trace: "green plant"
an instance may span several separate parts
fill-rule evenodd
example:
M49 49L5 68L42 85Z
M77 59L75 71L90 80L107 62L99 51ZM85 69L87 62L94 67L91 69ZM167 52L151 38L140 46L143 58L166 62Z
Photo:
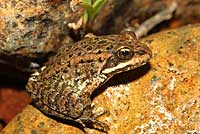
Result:
M85 25L89 20L93 20L99 12L106 1L107 0L95 0L93 3L92 0L81 0L81 5L83 6L84 10L83 21Z

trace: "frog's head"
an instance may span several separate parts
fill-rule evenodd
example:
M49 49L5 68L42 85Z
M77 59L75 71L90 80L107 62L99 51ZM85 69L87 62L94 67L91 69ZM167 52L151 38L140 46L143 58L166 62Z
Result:
M138 42L134 33L127 32L120 34L115 42L113 42L113 48L107 51L108 54L109 52L109 57L105 60L103 66L100 72L106 75L113 75L122 72L132 70L141 66L147 63L151 57L152 55L152 53L150 49L144 44L140 42Z

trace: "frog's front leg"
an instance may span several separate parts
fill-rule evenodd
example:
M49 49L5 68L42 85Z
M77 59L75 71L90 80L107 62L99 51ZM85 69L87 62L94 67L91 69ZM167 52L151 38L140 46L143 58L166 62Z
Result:
M80 95L79 94L78 100L79 98L79 103L80 101L83 107L84 105L84 109L82 111L82 115L75 120L75 121L79 123L84 127L91 126L91 127L105 132L109 130L109 128L107 124L100 121L96 120L96 118L93 118L91 103L90 94L92 93L85 92L83 93Z

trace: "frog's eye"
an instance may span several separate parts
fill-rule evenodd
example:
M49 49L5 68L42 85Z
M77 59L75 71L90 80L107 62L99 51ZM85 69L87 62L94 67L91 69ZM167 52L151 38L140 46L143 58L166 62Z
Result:
M134 54L132 50L128 48L121 48L121 49L117 51L117 55L120 59L124 60L128 60L132 58L133 54Z

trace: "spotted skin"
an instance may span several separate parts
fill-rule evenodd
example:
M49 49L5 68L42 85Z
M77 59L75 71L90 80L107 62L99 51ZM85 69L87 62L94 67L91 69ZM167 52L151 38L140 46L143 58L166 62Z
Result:
M93 127L102 131L108 131L109 127L104 123L97 120L92 116L96 113L92 113L91 102L90 96L94 91L96 89L103 84L109 79L116 74L127 71L132 70L141 66L148 62L151 57L151 51L146 45L139 42L133 33L127 32L119 35L95 36L91 36L73 44L69 44L61 48L57 55L51 59L48 63L37 72L31 75L27 85L27 89L35 105L42 111L47 114L64 119L71 120L81 123L83 127L87 127L86 124L89 123L93 125Z

